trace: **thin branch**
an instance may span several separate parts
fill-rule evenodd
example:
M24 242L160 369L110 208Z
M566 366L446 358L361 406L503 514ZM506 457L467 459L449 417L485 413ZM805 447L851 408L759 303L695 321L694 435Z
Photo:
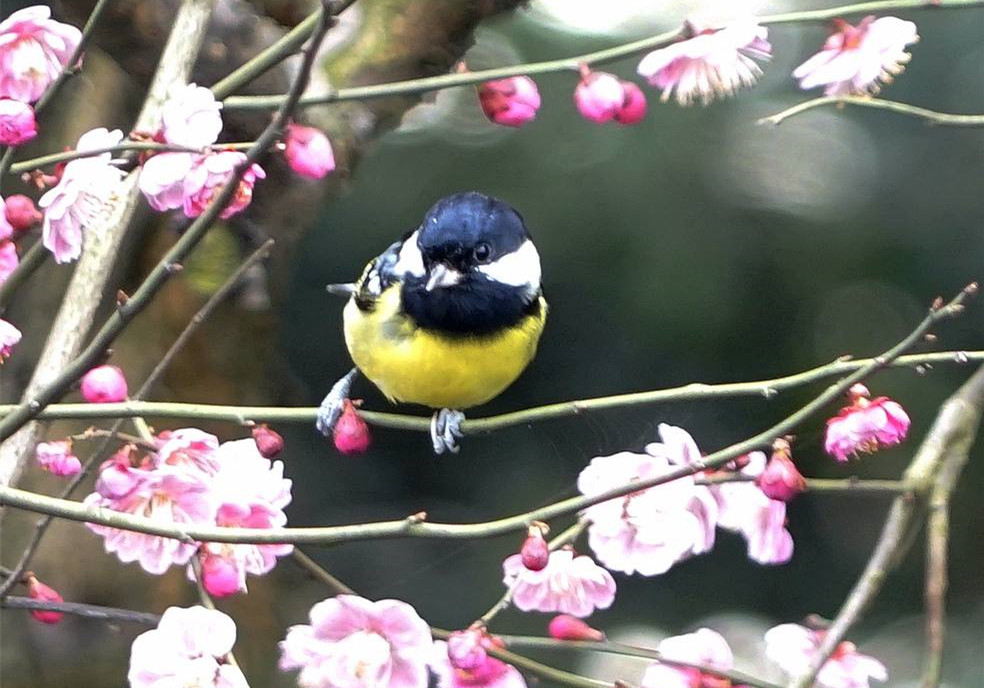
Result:
M853 360L842 359L799 373L761 381L717 384L693 383L671 388L569 401L535 407L484 418L466 419L462 424L463 433L471 435L594 411L662 403L748 396L772 399L781 392L824 379L861 370L877 361L873 358ZM167 418L233 422L244 426L256 422L314 423L317 407L285 407L239 406L165 402L143 402L131 401L109 404L76 403L50 405L36 416L44 420L69 419L85 420L145 416ZM949 351L903 356L884 363L885 368L927 368L936 364L963 364L984 360L984 351ZM369 423L380 427L412 431L429 432L430 419L416 416L360 410L360 416ZM15 411L17 405L0 405L0 419Z
M351 588L331 574L315 561L295 546L291 556L297 564L314 578L325 585L336 594L356 594Z
M42 240L38 239L21 257L18 265L0 286L0 313L8 306L15 291L22 284L45 262L50 253L43 245Z
M79 159L96 156L107 153L114 154L135 151L206 153L211 150L247 150L256 142L224 142L201 148L195 148L173 144L148 141L136 141L127 139L116 145L95 149L81 151L73 150L49 154L22 161L12 166L11 173L25 173L47 166Z
M37 610L61 612L102 621L115 621L129 622L153 626L158 625L161 617L155 614L110 607L70 602L57 602L40 600L19 596L8 596L0 601L0 607L11 609Z
M519 75L534 75L567 71L575 72L584 64L592 66L611 62L665 46L681 36L681 30L674 30L643 39L629 42L606 49L554 60L516 65L472 72L457 73L376 85L335 90L324 95L303 98L299 104L303 107L353 100L362 100L399 95L414 95L453 87L477 84L485 81ZM846 5L827 9L803 11L761 16L755 21L764 25L825 21L851 14L874 13L897 9L956 8L984 5L980 0L889 0ZM231 96L224 99L224 106L228 109L274 109L283 101L283 95L263 96Z
M770 116L760 119L759 124L779 125L788 118L812 109L828 105L835 105L840 108L846 105L852 105L889 111L921 119L932 125L960 127L984 127L984 114L963 115L940 112L904 103L867 96L823 96L803 102Z
M277 115L246 154L243 163L238 166L201 216L195 220L161 260L131 297L110 317L85 349L56 376L0 422L0 440L5 440L61 395L101 357L106 349L140 311L144 309L201 239L236 193L241 178L246 171L281 135L308 81L318 48L331 23L329 16L323 18L307 49L300 69L293 83L287 99L283 101Z
M948 585L948 573L947 567L949 535L949 493L944 489L935 487L930 500L927 527L927 549L925 595L926 623L926 648L923 669L922 684L923 688L939 688L942 676L942 668L945 634L945 598Z
M966 461L979 426L984 398L984 366L981 366L962 387L943 404L932 427L920 446L905 475L906 479L912 482L917 492L923 494L935 484L938 489L951 490ZM827 631L821 644L807 671L794 679L790 688L807 688L813 685L817 673L881 589L897 553L904 543L908 528L916 516L918 504L911 496L902 495L894 500L877 545L864 570Z
M665 657L656 650L610 641L573 641L531 636L497 635L510 648L542 649L551 650L572 650L598 652L647 659L667 664L698 669L700 672L727 679L736 686L743 685L753 688L782 688L778 685L732 669L728 671L706 664L677 661Z

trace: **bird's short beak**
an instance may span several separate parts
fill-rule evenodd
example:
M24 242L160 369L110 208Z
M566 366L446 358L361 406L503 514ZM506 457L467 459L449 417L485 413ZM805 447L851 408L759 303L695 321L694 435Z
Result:
M462 274L443 263L435 263L430 269L429 275L425 287L426 291L431 291L437 287L447 287L459 284L462 278Z

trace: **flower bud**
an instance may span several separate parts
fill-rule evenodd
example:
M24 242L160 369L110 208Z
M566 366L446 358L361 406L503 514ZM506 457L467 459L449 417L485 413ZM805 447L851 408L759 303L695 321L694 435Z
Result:
M15 146L22 144L36 137L37 133L34 111L30 106L25 103L10 99L0 99L0 145Z
M38 580L35 576L31 575L27 579L28 591L30 598L42 601L53 602L64 602L63 598L57 591ZM65 613L61 612L44 610L32 610L30 613L35 619L43 623L50 624L58 624L62 619Z
M784 440L776 440L772 456L764 470L756 479L755 483L769 499L786 502L807 489L806 481L797 469L792 460L788 442Z
M293 171L303 176L318 179L322 178L335 169L335 161L332 146L327 136L317 128L292 123L288 126L284 141L285 145L284 156Z
M4 213L7 220L15 232L25 232L42 221L42 216L32 199L24 195L18 194L5 198Z
M514 76L507 78L485 82L478 87L478 95L481 107L486 117L494 123L506 126L519 127L534 119L541 104L541 98L536 84L531 78L524 76Z
M201 564L202 580L202 585L209 594L215 597L225 597L239 592L243 587L239 568L234 560L207 550L202 550L199 555Z
M593 122L602 123L614 120L622 124L632 124L642 120L646 111L646 99L640 88L633 83L622 81L614 75L604 72L593 72L585 66L582 70L582 78L575 91L574 98L577 107L582 116Z
M119 367L110 365L104 365L92 369L83 376L81 384L81 392L84 399L91 403L108 403L124 401L127 397L128 390L125 376Z
M647 104L645 96L640 87L634 82L621 82L624 90L624 100L621 107L615 113L614 118L619 124L628 125L637 123L644 118L647 110Z
M454 668L466 671L471 671L480 667L486 662L487 654L484 645L484 632L478 628L470 628L465 630L453 631L447 641L447 650L449 661Z
M38 443L36 450L36 460L42 469L56 476L63 477L75 475L81 471L82 465L80 461L72 452L72 443L67 440L62 441Z
M268 459L272 459L278 456L284 447L284 441L281 435L264 424L260 424L252 427L252 435L261 456Z
M534 525L529 527L529 533L520 551L521 559L523 566L530 571L539 571L544 569L548 564L550 557L550 551L540 526Z
M605 640L605 634L599 630L593 628L582 620L567 614L563 614L554 617L550 622L548 628L549 635L553 638L561 640L601 641Z
M371 435L367 424L358 414L352 402L346 398L342 413L335 425L333 432L334 444L341 453L349 455L365 453L371 442Z

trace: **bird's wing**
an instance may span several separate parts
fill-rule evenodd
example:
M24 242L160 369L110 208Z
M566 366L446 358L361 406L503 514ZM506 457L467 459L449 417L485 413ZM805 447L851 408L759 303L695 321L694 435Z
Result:
M360 278L353 287L352 291L360 308L370 308L384 291L395 282L399 282L402 276L395 269L400 253L405 241L411 236L412 231L406 233L400 240L390 245L387 249L368 264Z

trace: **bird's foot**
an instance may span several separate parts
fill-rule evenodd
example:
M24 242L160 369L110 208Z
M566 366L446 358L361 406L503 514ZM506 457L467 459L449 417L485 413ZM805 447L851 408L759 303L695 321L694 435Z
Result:
M433 447L436 454L442 454L445 450L456 454L460 449L456 440L464 436L460 428L460 424L465 418L464 414L460 411L445 408L435 413L432 418L430 430Z
M344 408L344 402L348 397L353 383L358 374L358 368L354 368L336 382L321 403L318 410L316 420L316 427L324 436L330 436Z

